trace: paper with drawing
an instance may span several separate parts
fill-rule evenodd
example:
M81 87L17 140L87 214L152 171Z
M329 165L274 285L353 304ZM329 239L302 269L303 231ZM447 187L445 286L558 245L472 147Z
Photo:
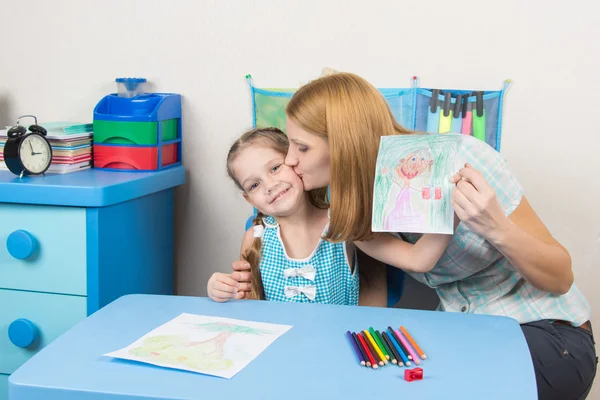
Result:
M451 176L458 171L457 155L463 136L452 134L412 134L382 137L376 166L373 209L372 230L378 232L434 233L453 234L453 209L451 203L452 185L450 181Z
M246 366L280 336L289 330L292 326L271 324L184 313L150 332L132 344L120 350L105 354L107 356L131 360L228 378L231 378Z

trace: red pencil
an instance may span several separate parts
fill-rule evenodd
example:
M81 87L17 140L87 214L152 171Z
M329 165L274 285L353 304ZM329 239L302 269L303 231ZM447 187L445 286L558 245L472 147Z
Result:
M373 369L377 369L379 367L378 366L373 357L365 341L365 339L359 331L357 335L362 346L369 359L370 362Z
M358 348L363 355L365 362L366 367L371 367L372 365L366 352L365 351L363 346L359 338L356 333L352 332L352 335L356 342Z

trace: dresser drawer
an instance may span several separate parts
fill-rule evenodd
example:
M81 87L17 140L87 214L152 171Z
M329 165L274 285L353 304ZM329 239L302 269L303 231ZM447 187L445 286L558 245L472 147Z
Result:
M46 345L86 317L86 310L87 306L85 297L8 290L0 290L0 374L10 374Z
M0 204L0 288L28 290L47 292L86 295L86 212L85 208L7 204Z
M8 391L8 375L6 375L0 374L0 400L5 400L7 399Z

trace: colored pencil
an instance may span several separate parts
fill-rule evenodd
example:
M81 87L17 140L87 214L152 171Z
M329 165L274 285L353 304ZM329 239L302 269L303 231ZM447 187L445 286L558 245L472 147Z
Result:
M350 331L347 331L347 336L352 346L361 366L365 366L367 364L366 363L361 353L358 348Z
M352 336L357 346L357 347L361 353L366 366L369 367L371 367L371 363L370 363L368 358L357 336L356 337L356 333L352 332Z
M423 351L418 345L416 342L407 331L403 326L399 326L401 331L406 337L413 346L416 351L420 356L424 361L427 357Z
M395 332L404 346L409 351L412 356L413 360L415 364L420 365L420 361L418 356L414 350L412 348L408 342L408 341L402 334L399 330L395 330Z
M391 341L386 332L382 332L382 337L386 342L390 349L390 350L394 356L393 356L397 361L397 365L399 366L403 366L402 358L401 358Z
M361 334L375 361L377 365L382 366L386 365L385 364L377 352L371 341L370 341L368 337L365 333L365 331L364 330Z
M365 332L367 331L362 331L362 335L365 341L365 342L369 348L374 359L379 366L384 366L385 364L378 353L376 349L376 346L373 346L373 344Z
M366 365L368 367L372 367L371 358L372 357L368 350L365 346L362 341L362 336L361 338L360 333L358 334L354 333L354 337L355 336L360 348L361 348L365 355Z
M397 358L396 358L394 353L392 353L387 342L385 341L380 332L381 331L376 330L375 332L377 339L378 337L379 342L381 342L385 350L385 351L389 358L392 363L396 364L397 362Z
M388 329L392 337L393 336L396 340L396 341L400 347L403 351L406 356L407 356L409 360L412 360L412 357L406 348L401 342L399 336L398 338L393 328L389 326L388 325Z
M365 340L365 339L361 333L358 333L357 336L363 347L370 361L372 368L377 369L378 367L377 363L375 361Z
M388 363L387 359L385 357L381 351L373 338L368 331L369 330L364 330L365 337L369 340L369 342L372 346L374 351L377 355L378 357L381 361L378 365L382 366Z
M398 341L393 332L389 334L388 335L388 336L393 345L395 346L396 350L400 356L405 365L410 366L411 364L406 354L400 346Z
M387 360L390 360L390 356L387 351L384 345L377 334L375 330L371 327L370 326L369 331L369 332L373 338Z

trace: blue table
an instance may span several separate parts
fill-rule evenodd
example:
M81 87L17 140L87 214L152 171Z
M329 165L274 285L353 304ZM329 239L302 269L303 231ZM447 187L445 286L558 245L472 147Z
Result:
M525 339L517 322L510 318L397 309L244 301L216 304L205 298L147 295L130 295L122 297L90 316L45 348L15 372L9 379L9 400L43 400L224 399L356 399L379 398L447 399L537 399L534 372ZM151 330L183 312L293 325L292 329L277 340L231 380L105 357L101 354L125 347ZM403 378L404 369L390 364L376 371L360 366L345 336L346 330L360 330L372 326L376 329L403 324L420 344L429 357L421 365L424 370L424 381L405 382Z

